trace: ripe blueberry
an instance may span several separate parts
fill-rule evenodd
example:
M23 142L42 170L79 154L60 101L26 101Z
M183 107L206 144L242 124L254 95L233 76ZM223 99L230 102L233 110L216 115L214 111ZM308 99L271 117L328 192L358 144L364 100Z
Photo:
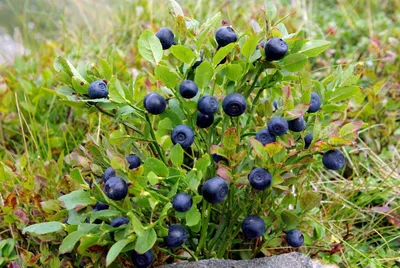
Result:
M264 220L260 217L258 216L252 215L247 217L243 220L241 228L243 233L246 238L250 239L254 239L259 237L263 235L265 231L266 228Z
M133 264L134 264L136 268L146 268L150 266L153 261L154 257L154 255L151 249L149 250L143 254L139 254L135 251L132 252L132 256L131 256Z
M110 178L115 176L116 174L115 170L111 167L108 167L104 172L103 179L105 183L109 178Z
M93 211L97 211L106 210L110 207L108 205L100 202L98 202L94 205L93 210Z
M203 184L202 191L203 198L208 202L214 204L224 201L228 194L229 190L228 185L226 181L220 177L219 178L218 176L208 180Z
M289 120L288 123L289 130L296 132L300 132L304 130L306 128L306 124L304 118L302 117L300 117L293 120Z
M189 210L192 206L193 202L191 196L185 193L180 193L176 195L172 201L172 205L175 210L179 212L185 212Z
M270 173L266 170L262 168L256 168L252 170L249 175L248 178L249 181L251 186L257 190L264 190L270 186L272 182L272 177Z
M276 142L276 137L272 135L271 134L268 129L269 128L265 128L263 129L257 133L255 139L262 143L264 145L274 142Z
M170 48L171 46L175 44L173 31L168 28L160 28L158 32L155 34L158 39L160 40L163 50L166 50Z
M330 150L324 154L322 160L325 167L332 170L337 170L341 169L344 165L345 164L345 160L344 156L340 150Z
M265 48L266 40L263 40L259 42L256 47L256 50L259 50L261 46L262 50L263 49Z
M177 125L173 130L171 134L171 139L173 143L173 144L177 144L177 143L181 145L183 149L185 149L189 148L194 141L194 133L192 129L189 126L185 125Z
M207 128L211 126L213 124L214 120L214 115L206 115L199 112L197 114L196 125L200 128Z
M217 163L223 160L226 161L228 160L224 157L216 154L212 154L212 157L215 163Z
M304 138L305 145L305 149L309 148L309 147L311 143L313 138L313 135L314 134L311 133L307 134Z
M98 80L91 83L88 90L88 97L91 99L95 99L104 98L108 96L108 89L106 83L102 80Z
M118 217L114 219L110 224L112 227L116 228L118 227L129 223L129 219L124 217Z
M317 93L313 92L311 92L311 95L310 106L308 110L309 113L313 113L319 111L319 110L321 106L321 101L320 97Z
M120 200L124 199L127 195L128 191L128 187L126 181L119 177L112 177L105 183L105 187L104 189L106 194L110 199L115 200Z
M198 104L197 106L199 111L204 114L208 115L212 115L217 112L218 108L218 102L216 98L206 95L207 96L203 96L198 100Z
M129 223L129 219L124 217L118 217L114 219L110 224L110 226L116 228L120 226L125 225ZM110 235L113 240L114 240L114 232L110 232Z
M134 169L138 168L141 164L141 159L135 154L131 154L127 156L126 155L126 159L129 165L129 169Z
M168 227L168 233L167 237L164 238L164 242L165 242L168 248L175 248L180 246L186 242L187 236L186 229L181 225L177 224L173 224Z
M288 50L288 46L286 42L283 40L279 38L272 38L266 42L265 49L266 59L269 61L281 60L286 54Z
M236 93L232 93L225 97L222 104L224 112L228 115L232 117L238 116L242 115L245 111L247 107L246 99L240 94Z
M216 31L215 38L218 44L218 47L223 47L231 43L233 43L237 41L238 37L234 30L231 27L227 26L222 26Z
M153 93L149 93L144 99L144 103L143 101L144 107L149 113L157 115L162 113L165 111L166 107L167 104L165 99L160 95L156 93L152 92Z
M181 95L183 98L190 99L196 96L198 92L198 86L193 81L189 80L184 80L181 84L179 88L179 91Z
M277 116L275 118L274 116L268 124L268 129L271 135L276 136L280 136L285 134L288 130L288 123L284 118Z
M286 240L289 245L289 246L294 247L300 247L304 242L304 237L302 233L298 230L296 229L295 229L288 231L286 234Z

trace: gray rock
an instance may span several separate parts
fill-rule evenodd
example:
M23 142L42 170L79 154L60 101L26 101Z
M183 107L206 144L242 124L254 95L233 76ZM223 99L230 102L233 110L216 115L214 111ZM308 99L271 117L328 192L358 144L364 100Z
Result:
M294 253L285 254L269 257L254 259L247 261L223 260L212 259L208 260L203 260L196 262L180 262L168 265L162 267L169 268L210 268L214 267L219 268L261 268L259 267L268 268L323 268L320 264L315 263L309 258L302 254L296 252L292 252Z

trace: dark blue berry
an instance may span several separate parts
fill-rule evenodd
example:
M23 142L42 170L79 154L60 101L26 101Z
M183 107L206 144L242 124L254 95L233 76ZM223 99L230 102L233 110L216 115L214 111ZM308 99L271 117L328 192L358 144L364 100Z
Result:
M109 207L109 205L99 202L98 202L94 205L93 210L96 211L107 210Z
M180 193L176 195L172 201L172 204L174 209L179 212L185 212L189 210L192 206L193 202L191 196L185 193Z
M283 40L279 38L272 38L266 42L265 49L266 59L269 61L281 60L286 54L288 50L288 46L286 42Z
M175 144L180 144L184 150L188 148L193 144L194 140L194 133L192 129L189 126L185 125L177 125L173 130L171 134L171 139L174 145Z
M298 230L296 229L295 229L288 231L286 234L286 240L289 245L289 246L294 247L300 247L304 242L304 237L302 233Z
M189 80L186 80L182 82L179 88L179 91L182 97L188 99L190 99L196 96L198 92L198 86L193 81Z
M259 50L260 46L263 50L265 48L266 40L261 40L263 41L260 41L256 47L256 50Z
M115 170L111 167L108 167L104 172L103 179L105 183L109 178L110 178L115 176L116 174Z
M99 80L91 83L88 90L88 95L90 99L95 99L104 98L108 96L108 89L106 84L103 80Z
M126 159L129 165L129 169L134 169L138 168L141 164L141 159L135 154L131 154L127 156L126 155Z
M243 114L246 110L247 106L246 100L243 96L243 95L236 93L232 93L225 97L222 104L224 112L228 115L232 117L239 116Z
M219 203L225 200L228 194L229 190L228 185L226 181L220 177L215 177L213 178L208 180L203 184L202 191L203 198L208 202L214 204Z
M243 220L241 228L243 233L246 238L250 239L254 239L259 237L263 235L265 231L266 228L264 220L260 217L258 216L252 215L247 217Z
M131 256L133 264L134 264L136 268L145 268L149 267L152 263L154 259L154 255L151 249L149 250L143 254L139 254L135 251L132 252L132 256Z
M196 125L200 128L207 128L211 126L213 124L214 120L214 115L206 115L199 112L197 114Z
M167 237L164 238L164 241L168 248L175 248L180 246L186 242L187 236L186 229L182 226L178 224L173 224L175 225L170 225L168 228L168 233Z
M168 49L173 45L175 44L173 31L168 28L160 28L158 32L155 34L159 39L161 43L163 50L167 50Z
M256 168L252 170L249 175L248 178L249 181L251 186L257 190L264 190L270 186L272 182L272 177L270 173L266 170L262 168Z
M288 123L284 118L277 116L275 118L274 116L268 124L268 129L271 135L278 136L284 135L288 130Z
M215 163L217 163L223 160L226 161L228 160L224 157L216 154L212 154L212 157Z
M203 96L198 100L198 104L197 106L199 111L204 114L208 115L212 115L216 113L218 109L218 102L216 98L206 95L207 96Z
M118 217L114 219L110 224L112 227L116 228L118 227L129 223L129 219L124 217Z
M311 133L307 134L304 138L305 145L305 149L309 148L310 145L313 139L313 135L314 134Z
M265 128L263 129L257 133L255 139L262 143L264 145L271 143L276 142L276 137L269 132L268 128Z
M340 150L330 150L324 154L322 160L325 167L332 170L337 170L341 169L344 165L345 164L345 160L344 156Z
M231 43L233 43L237 41L238 37L234 30L231 27L227 26L223 26L217 29L215 36L216 42L218 43L218 47L223 47Z
M126 181L119 177L112 177L105 183L105 187L104 189L106 194L110 199L115 200L121 200L125 198L127 196L128 192L128 187Z
M167 104L165 99L160 95L156 93L152 92L153 93L149 93L144 99L144 106L147 111L152 114L156 114L155 115L163 113L165 111L166 107Z
M306 124L304 118L302 117L300 117L293 120L289 120L288 123L289 130L296 132L300 132L304 130L306 128Z
M320 96L316 93L315 92L311 92L311 95L310 106L308 110L309 113L313 113L319 111L319 110L321 106L321 100Z

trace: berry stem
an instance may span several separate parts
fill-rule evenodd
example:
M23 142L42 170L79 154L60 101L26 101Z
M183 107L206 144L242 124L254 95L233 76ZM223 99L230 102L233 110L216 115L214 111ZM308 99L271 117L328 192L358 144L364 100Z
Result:
M202 211L203 218L202 221L201 230L201 234L199 242L195 255L199 255L203 249L206 240L208 227L209 222L211 213L211 203L206 202L203 198Z
M152 143L155 147L160 157L165 164L168 165L166 159L165 160L165 155L162 149L158 143L159 142L156 142ZM147 122L149 125L150 133L154 141L157 141L156 136L152 127L152 125L149 117L147 113L145 113L145 117Z
M244 92L243 96L247 99L250 95L254 89L256 84L258 80L258 79L262 73L263 71L262 65L260 65L259 64L258 69L252 84L248 90Z

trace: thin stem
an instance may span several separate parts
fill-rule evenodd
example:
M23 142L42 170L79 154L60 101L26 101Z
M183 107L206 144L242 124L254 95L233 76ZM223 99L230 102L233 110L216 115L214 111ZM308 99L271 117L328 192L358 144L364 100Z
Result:
M199 255L203 249L206 240L208 227L209 222L211 213L211 203L209 203L204 200L203 201L202 213L203 217L201 229L201 234L198 246L196 250L196 255Z
M243 94L246 99L249 97L255 87L256 83L257 83L258 79L262 73L263 71L262 65L261 64L258 68L258 70L251 86L248 90L243 93L245 94Z
M198 259L194 253L192 253L194 252L190 250L186 245L182 245L183 249L187 252L188 252L191 257L196 261L198 261Z
M156 142L152 143L155 147L159 155L163 162L167 165L167 162L165 158L165 155L162 149L158 143L159 142ZM154 141L157 141L155 133L152 127L152 125L149 117L147 113L145 113L145 117L147 122L149 125L150 133Z
M161 252L165 253L177 259L184 260L191 260L191 258L185 257L178 255L175 254L168 250L162 248L158 248Z

